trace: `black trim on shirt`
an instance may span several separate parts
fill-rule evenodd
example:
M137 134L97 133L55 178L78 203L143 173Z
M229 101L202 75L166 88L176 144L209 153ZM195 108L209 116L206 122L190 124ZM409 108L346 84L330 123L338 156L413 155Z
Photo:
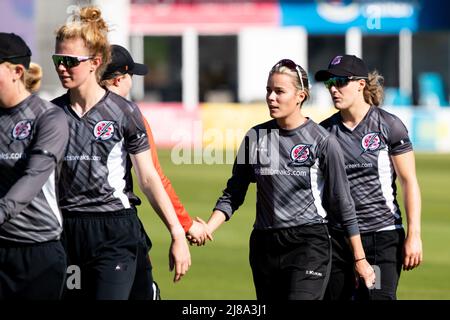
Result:
M57 157L52 153L46 150L40 149L36 149L38 150L34 150L29 154L42 155L47 156L51 158L55 161L56 164L57 160Z

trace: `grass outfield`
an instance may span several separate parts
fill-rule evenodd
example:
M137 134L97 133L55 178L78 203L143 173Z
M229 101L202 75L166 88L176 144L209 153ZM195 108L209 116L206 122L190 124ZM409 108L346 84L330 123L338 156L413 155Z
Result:
M186 276L177 284L172 283L173 273L168 272L168 260L169 236L165 227L145 200L139 210L141 217L153 243L151 257L154 269L154 276L160 287L163 299L224 300L256 299L248 259L248 242L255 215L255 188L253 184L249 189L244 205L237 211L234 217L219 228L214 235L214 240L203 247L190 247L193 265ZM424 262L418 269L402 273L398 294L398 299L450 299L450 251L448 247L450 243L450 197L448 191L448 186L450 179L450 155L428 154L417 154L417 171L422 193L422 236L424 248ZM207 220L216 201L225 185L231 169L231 165L174 165L170 160L170 152L162 150L159 153L161 164L187 210L193 217L198 216Z

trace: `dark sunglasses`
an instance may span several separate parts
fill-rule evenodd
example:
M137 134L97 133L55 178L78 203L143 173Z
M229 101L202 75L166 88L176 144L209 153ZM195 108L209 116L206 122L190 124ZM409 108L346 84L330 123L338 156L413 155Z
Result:
M77 66L82 62L89 60L93 58L92 56L74 56L62 55L54 54L56 55L52 55L52 59L55 66L56 67L57 67L61 64L65 65L63 66L69 69Z
M302 73L300 67L293 61L289 59L283 59L278 62L277 62L273 68L286 67L290 69L291 70L296 72L300 80L302 91L304 90L304 85L302 77Z
M354 76L348 77L342 77L336 76L338 77L332 77L325 81L324 82L325 87L328 89L329 89L333 86L337 88L339 88L347 86L350 81L358 80L362 79L367 80L367 77L358 77Z

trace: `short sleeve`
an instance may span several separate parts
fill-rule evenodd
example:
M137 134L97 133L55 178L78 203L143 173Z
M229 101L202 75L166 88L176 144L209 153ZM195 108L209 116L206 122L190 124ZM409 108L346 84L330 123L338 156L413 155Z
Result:
M408 152L413 150L412 144L408 134L408 131L406 127L400 119L394 115L390 114L386 117L387 131L386 129L388 137L387 138L388 142L389 154L394 156Z
M150 149L150 147L142 114L139 109L137 105L130 103L129 114L124 115L128 118L124 122L125 127L124 130L124 134L125 146L128 153L133 154L137 154Z

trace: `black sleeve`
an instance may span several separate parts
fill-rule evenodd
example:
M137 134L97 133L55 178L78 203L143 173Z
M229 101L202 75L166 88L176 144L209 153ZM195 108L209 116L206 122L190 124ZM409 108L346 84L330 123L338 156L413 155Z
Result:
M348 180L345 169L344 162L344 158L339 144L334 136L330 135L322 142L319 149L320 159L320 166L324 175L323 204L329 215L328 218L331 225L336 224L341 224L348 236L351 236L359 234L358 224L353 200L351 196Z
M339 122L340 117L340 113L338 112L328 118L320 122L319 125L326 129L327 131L331 131L332 127L338 124Z
M35 133L32 144L27 153L26 165L22 177L19 178L0 201L0 225L17 215L34 199L41 190L43 186L54 171L57 164L64 155L69 133L67 120L66 116L62 110L56 108L52 108L36 120L34 129Z
M385 126L383 131L387 136L389 154L394 156L408 152L413 150L412 144L409 137L407 128L403 123L397 116L390 114L385 114L383 118Z
M255 182L252 166L251 167L249 156L249 141L246 137L241 144L232 169L232 175L229 179L226 187L223 191L223 195L217 200L214 210L221 210L225 215L227 220L229 220L234 212L241 206L244 201L248 187L251 182Z
M328 130L329 130L332 124L331 118L328 118L319 123L319 125Z

